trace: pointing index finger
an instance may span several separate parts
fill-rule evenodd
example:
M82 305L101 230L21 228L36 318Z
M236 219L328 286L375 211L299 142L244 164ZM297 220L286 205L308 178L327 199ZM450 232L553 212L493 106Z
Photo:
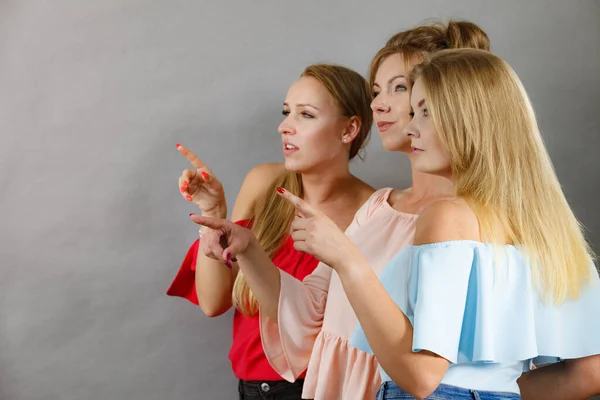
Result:
M281 196L293 205L305 216L309 218L318 215L320 212L314 208L305 201L297 196L282 188L278 186L277 191Z
M178 145L177 148L180 153L187 158L188 161L197 169L205 169L210 171L210 169L199 159L197 155L182 145Z

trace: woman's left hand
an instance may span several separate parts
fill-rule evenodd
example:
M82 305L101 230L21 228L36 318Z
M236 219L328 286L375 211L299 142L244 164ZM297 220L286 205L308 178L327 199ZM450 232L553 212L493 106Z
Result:
M335 223L324 214L313 207L303 200L282 188L278 188L278 194L294 205L302 215L296 217L292 224L292 237L294 241L294 247L299 251L307 253L315 257L332 268L338 270L348 265L354 260L363 258L359 251L346 235L338 227Z

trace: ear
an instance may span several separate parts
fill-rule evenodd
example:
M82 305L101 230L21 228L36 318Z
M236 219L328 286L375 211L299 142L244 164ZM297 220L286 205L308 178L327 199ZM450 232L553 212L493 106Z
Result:
M345 143L351 143L356 137L359 133L362 125L360 119L356 116L351 116L345 129L341 140Z

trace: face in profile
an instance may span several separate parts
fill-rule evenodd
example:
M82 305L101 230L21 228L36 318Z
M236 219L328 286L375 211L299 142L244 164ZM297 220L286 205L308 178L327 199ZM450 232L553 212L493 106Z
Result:
M411 91L410 102L414 114L411 122L405 127L405 135L410 141L412 158L411 159L413 168L420 172L444 176L449 178L451 175L451 169L450 160L440 141L433 119L428 111L426 94L424 85L421 78L418 78Z
M403 56L399 54L394 54L385 59L377 70L372 90L374 98L371 104L374 119L385 149L389 151L399 151L407 153L411 153L410 141L404 132L404 128L410 121L410 102L407 78L409 71L407 71Z
M278 129L282 139L286 170L305 173L322 168L330 167L336 163L348 163L348 145L343 142L342 138L349 125L349 119L342 116L336 101L323 84L313 77L302 77L290 87L283 106L284 119Z

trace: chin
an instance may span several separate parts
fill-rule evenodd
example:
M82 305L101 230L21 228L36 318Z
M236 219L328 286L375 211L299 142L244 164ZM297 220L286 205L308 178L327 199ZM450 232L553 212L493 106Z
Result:
M410 142L395 141L389 140L385 141L384 139L383 144L383 146L386 151L394 152L411 153L412 151L411 145Z
M300 173L304 171L306 168L306 166L296 160L291 160L287 158L286 157L284 164L284 166L287 171Z

